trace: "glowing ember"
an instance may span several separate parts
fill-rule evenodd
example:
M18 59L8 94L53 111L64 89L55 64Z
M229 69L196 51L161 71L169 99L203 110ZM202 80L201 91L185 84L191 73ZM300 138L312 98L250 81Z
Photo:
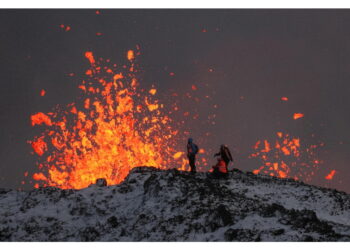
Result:
M282 178L288 178L301 179L309 182L317 169L318 170L319 166L322 162L316 158L315 149L324 145L312 145L309 147L302 147L299 138L295 138L291 137L287 134L283 134L282 132L277 132L277 138L274 143L271 143L267 140L257 142L253 148L256 152L252 154L251 153L250 158L255 158L260 160L262 166L252 172L255 174L261 173Z
M129 61L130 61L135 59L134 51L133 50L129 50L127 54L127 57Z
M282 97L281 100L284 101L288 101L289 100L288 97Z
M331 171L325 178L325 179L330 180L332 180L336 172L336 170L331 170Z
M90 64L95 64L95 60L92 52L88 51L85 53L85 57L90 61ZM90 69L88 70L91 72L90 76L92 74L92 70Z
M67 32L71 30L71 27L67 25L67 26L63 24L62 25L61 23L60 28Z
M40 93L40 96L45 96L46 92L43 88Z
M52 124L51 119L45 114L41 112L38 113L31 116L31 120L32 126L39 125L41 125L43 123L47 125L47 126L51 126Z
M156 89L150 89L149 92L151 95L155 95L157 91Z
M47 152L47 144L43 141L44 137L40 137L35 140L36 141L31 142L32 148L34 149L35 153L36 153L40 156L42 156L45 152L46 150Z
M299 119L305 116L303 115L305 114L299 113L294 113L293 118L295 120Z
M174 154L173 157L175 159L176 159L180 158L183 154L183 152L178 152Z
M62 188L73 188L78 189L86 187L92 183L98 178L106 178L108 184L113 185L121 182L134 166L153 166L161 168L176 167L181 166L180 169L184 169L188 162L183 151L176 149L177 140L185 141L185 138L180 138L180 133L175 129L169 116L165 115L164 105L154 98L157 91L153 88L147 92L140 89L135 75L137 71L133 62L135 55L134 51L129 50L126 57L131 63L130 67L118 67L114 64L108 66L108 61L96 60L92 52L86 52L85 56L89 61L91 66L86 73L88 79L83 81L78 87L83 92L78 102L69 104L64 108L57 108L52 112L44 114L40 112L31 116L32 126L45 125L45 131L30 142L34 151L39 157L38 172L33 175L33 179L37 181L33 186L54 186ZM127 72L124 68L128 68Z

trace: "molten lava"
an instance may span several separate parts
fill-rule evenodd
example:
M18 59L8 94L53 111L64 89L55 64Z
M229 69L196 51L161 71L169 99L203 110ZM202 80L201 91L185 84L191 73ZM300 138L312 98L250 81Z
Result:
M332 180L336 172L336 170L331 170L331 171L325 178L325 179L330 180Z
M61 29L67 32L71 30L71 27L67 25L61 24L60 27Z
M299 119L304 117L304 114L300 113L294 113L293 118L295 120Z
M157 91L154 87L148 91L140 89L136 74L135 56L140 52L129 50L127 56L129 66L125 67L109 66L109 60L96 59L91 51L86 52L85 56L90 63L90 67L86 72L87 78L78 86L82 94L76 103L69 104L65 107L46 114L41 112L31 115L32 126L42 126L46 129L30 143L35 153L39 156L38 171L32 176L36 182L33 186L52 186L78 189L87 187L98 178L106 178L108 185L119 184L134 166L153 166L161 168L180 166L182 170L187 163L186 155L180 150L176 150L176 143L181 133L172 125L172 119L165 113L164 105L155 98ZM180 141L186 141L182 137Z
M299 138L294 138L281 132L277 132L277 138L273 144L266 140L257 142L253 148L256 151L250 155L250 158L256 158L261 162L261 166L253 171L254 174L262 173L283 178L293 178L297 180L300 179L306 181L310 181L316 170L318 170L319 166L322 163L319 159L318 161L315 150L324 144L316 145L312 145L308 147L302 147Z

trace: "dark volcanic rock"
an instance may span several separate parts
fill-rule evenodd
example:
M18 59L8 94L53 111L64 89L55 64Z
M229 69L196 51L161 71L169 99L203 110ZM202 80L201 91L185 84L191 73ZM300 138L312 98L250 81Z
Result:
M221 204L216 210L215 212L217 219L221 220L223 226L226 226L232 224L232 218L230 213L225 206Z
M235 169L230 172L227 179L209 179L205 173L192 174L174 169L160 170L155 168L139 167L133 169L125 180L120 185L108 186L104 179L83 190L62 190L54 187L40 188L27 192L0 189L0 241L7 241L284 241L350 241L350 198L348 194L329 189L315 187L289 179L281 179L248 173Z
M247 229L229 229L225 232L224 236L226 241L241 241L245 242L250 241L260 241L260 237L255 231Z
M108 218L107 222L110 226L114 228L118 226L119 223L117 218L114 216L112 216Z
M100 235L100 233L93 227L87 227L79 233L80 238L81 236L81 241L93 241L97 240L97 239Z
M10 241L12 233L9 227L0 227L0 241Z
M100 179L96 179L96 186L101 187L107 186L107 180L104 178L98 178Z

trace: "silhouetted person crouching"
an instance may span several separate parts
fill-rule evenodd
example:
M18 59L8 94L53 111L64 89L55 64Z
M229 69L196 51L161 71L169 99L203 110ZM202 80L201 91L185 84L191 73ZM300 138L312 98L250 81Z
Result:
M226 145L222 144L220 147L220 151L218 153L214 154L214 157L219 156L220 156L221 159L225 162L226 166L226 168L228 168L229 162L232 161L233 161L233 159L229 149Z

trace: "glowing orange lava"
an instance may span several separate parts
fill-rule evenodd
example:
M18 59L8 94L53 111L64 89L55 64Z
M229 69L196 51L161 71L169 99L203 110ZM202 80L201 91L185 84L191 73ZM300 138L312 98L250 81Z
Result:
M183 170L188 163L183 151L175 149L180 135L178 130L174 129L171 118L165 114L164 107L155 97L157 91L154 87L148 91L141 90L135 74L137 70L134 61L138 52L128 50L127 57L129 66L117 67L114 63L110 66L104 66L109 64L101 59L97 60L91 51L86 51L85 56L89 61L91 66L86 72L87 79L78 86L82 94L76 103L72 103L48 113L39 112L31 116L32 126L42 125L45 129L41 135L34 138L30 143L35 153L39 156L38 167L38 172L33 175L34 187L45 186L52 186L78 189L87 187L98 178L106 178L108 185L119 184L134 166L154 166L160 168L178 167ZM181 138L182 143L186 138Z
M293 118L295 120L299 119L305 116L303 115L305 114L299 113L294 113Z
M325 178L325 179L330 180L332 180L336 172L336 170L331 170L331 171Z
M318 160L316 154L315 149L323 145L324 144L316 145L312 145L308 147L302 147L299 138L294 138L281 132L277 132L277 137L274 143L270 143L268 140L258 141L253 148L255 152L249 156L252 158L256 158L261 162L261 166L252 172L255 174L261 173L282 178L289 178L300 179L306 181L310 181L318 168L322 161Z
M127 54L128 61L129 59L130 61L135 59L134 51L133 50L129 50Z

